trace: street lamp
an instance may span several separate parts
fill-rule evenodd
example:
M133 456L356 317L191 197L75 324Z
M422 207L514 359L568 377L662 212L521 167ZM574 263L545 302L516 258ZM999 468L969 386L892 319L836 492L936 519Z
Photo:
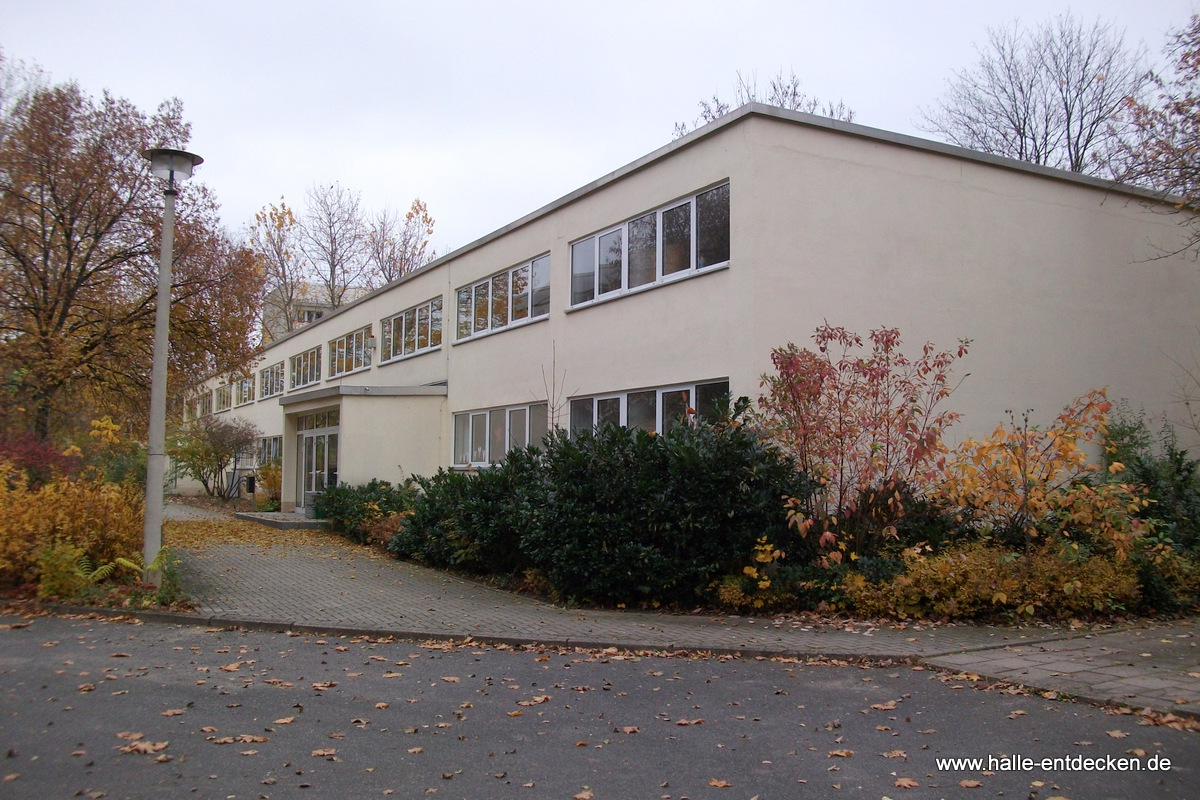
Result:
M157 558L161 545L166 463L165 443L167 374L175 207L176 190L174 181L190 179L194 167L204 162L200 156L180 150L153 147L140 154L150 162L152 174L167 181L164 191L164 207L153 348L143 537L144 541L143 558L147 568ZM158 571L145 577L157 583L161 579Z

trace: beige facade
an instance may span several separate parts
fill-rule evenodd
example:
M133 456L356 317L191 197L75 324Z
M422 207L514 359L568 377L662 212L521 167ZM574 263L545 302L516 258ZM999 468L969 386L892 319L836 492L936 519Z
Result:
M253 371L260 396L263 369L282 362L285 391L222 412L251 419L266 435L282 437L285 509L306 503L305 440L337 434L336 480L357 483L494 460L507 445L536 439L546 415L561 426L590 406L592 418L661 427L681 397L695 407L719 389L755 398L772 349L791 341L804 345L822 320L858 331L898 326L913 353L927 340L947 349L963 337L974 341L961 370L971 373L951 401L964 416L954 435L986 435L1011 409L1047 422L1072 398L1098 386L1154 414L1168 410L1176 392L1177 362L1190 362L1196 344L1200 270L1187 256L1159 257L1181 243L1180 220L1143 193L1092 179L821 118L750 105L269 345ZM320 346L320 380L292 388L292 359ZM334 410L338 426L297 429ZM464 295L471 309L465 330L459 330L458 308ZM431 329L440 302L440 344ZM330 377L332 345L337 368L353 371ZM597 298L583 301L587 277ZM391 324L407 310L412 323ZM401 345L414 327L409 355ZM339 362L338 341L349 348Z

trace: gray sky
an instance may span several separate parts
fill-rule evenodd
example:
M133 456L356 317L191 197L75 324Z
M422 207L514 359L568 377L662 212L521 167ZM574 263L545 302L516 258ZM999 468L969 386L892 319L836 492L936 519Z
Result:
M0 0L0 46L8 59L37 63L56 81L76 80L92 95L107 89L149 111L172 95L181 98L194 131L190 147L207 161L197 174L221 199L224 223L236 232L265 204L283 197L300 207L306 186L336 181L361 193L367 209L391 206L402 211L419 195L437 221L434 244L442 252L469 242L669 142L674 124L697 117L697 101L715 93L732 100L735 73L756 74L762 87L779 69L796 71L809 95L845 101L861 124L919 136L919 109L932 107L954 71L971 65L988 26L1040 22L1068 10L1089 22L1100 16L1126 29L1127 43L1142 44L1158 64L1168 29L1183 27L1195 9L1192 0L930 0L922 2L700 2L399 2L268 0L140 1Z

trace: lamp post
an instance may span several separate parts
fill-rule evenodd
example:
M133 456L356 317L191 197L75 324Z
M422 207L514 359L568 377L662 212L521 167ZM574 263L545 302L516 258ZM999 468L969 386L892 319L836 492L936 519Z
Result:
M175 207L176 190L174 181L190 178L194 167L202 163L202 157L180 150L153 147L140 154L150 161L152 174L167 181L164 191L164 208L153 347L143 538L144 542L143 557L147 568L157 558L161 544L166 464L165 443L167 374ZM157 570L152 574L148 572L146 579L157 583L161 578Z

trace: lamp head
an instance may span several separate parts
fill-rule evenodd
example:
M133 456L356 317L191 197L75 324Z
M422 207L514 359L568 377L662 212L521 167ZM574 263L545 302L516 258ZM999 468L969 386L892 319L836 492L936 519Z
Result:
M169 188L174 188L175 179L184 180L191 177L194 167L204 162L200 156L185 151L166 148L152 148L142 152L142 156L150 161L152 174L169 182Z

